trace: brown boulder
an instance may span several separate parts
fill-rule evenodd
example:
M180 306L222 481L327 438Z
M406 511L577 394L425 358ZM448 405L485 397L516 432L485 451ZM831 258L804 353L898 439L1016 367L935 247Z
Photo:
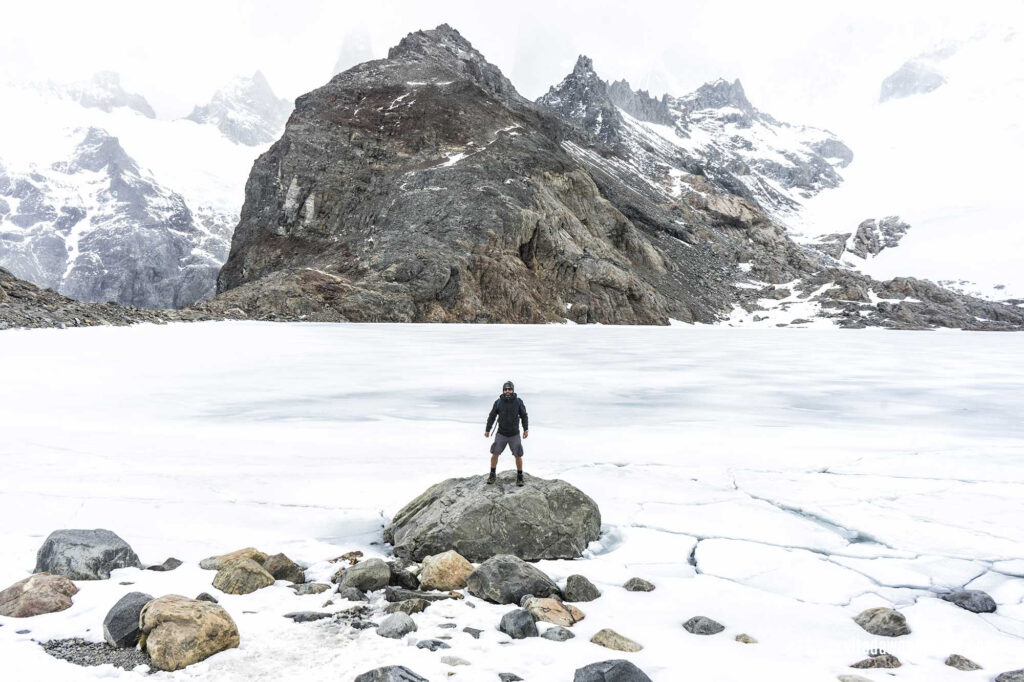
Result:
M226 593L233 594L249 594L261 588L274 584L275 580L273 576L265 570L262 566L251 559L234 559L226 563L219 569L213 581L213 586Z
M565 627L569 627L585 618L585 614L575 606L563 603L553 598L530 598L525 601L523 608L531 614L535 621L542 621Z
M591 639L591 642L613 650L629 652L636 652L642 650L643 646L636 642L619 634L613 630L606 628L596 633Z
M305 582L305 577L303 569L282 553L268 557L262 567L276 579L281 580L286 580L296 584L300 584Z
M151 601L142 609L140 620L142 635L141 646L151 657L153 667L165 671L179 670L189 665L206 659L216 653L239 646L240 639L237 627L228 613L221 606L176 595L168 595Z
M0 592L0 616L19 618L28 617L65 610L72 605L72 597L78 590L71 580L63 576L55 576L44 572L36 574L17 582Z
M268 555L254 548L249 547L222 555L214 556L203 559L200 563L200 567L207 570L220 570L225 563L241 558L250 559L261 565L268 560Z
M442 553L424 557L420 577L420 590L433 590L448 591L466 588L469 575L475 570L473 565L459 553L452 549Z

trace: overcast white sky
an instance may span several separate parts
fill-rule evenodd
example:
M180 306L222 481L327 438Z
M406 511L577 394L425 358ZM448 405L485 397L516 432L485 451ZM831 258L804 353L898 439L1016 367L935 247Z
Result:
M234 75L263 71L278 94L292 98L326 82L344 45L360 35L370 43L374 57L380 57L406 33L446 22L455 27L508 76L525 97L536 98L568 72L580 52L591 56L600 75L607 80L626 77L635 86L680 95L715 77L740 78L755 106L783 120L831 128L841 133L844 113L877 97L880 81L907 59L943 40L964 38L983 25L1000 30L1021 24L1024 2L999 0L960 2L873 0L841 4L814 0L779 0L775 2L645 1L558 2L553 0L506 2L388 0L354 3L319 0L181 0L159 3L130 0L56 1L10 3L2 12L6 29L0 44L0 78L74 80L101 69L121 72L125 86L146 96L163 118L183 116Z

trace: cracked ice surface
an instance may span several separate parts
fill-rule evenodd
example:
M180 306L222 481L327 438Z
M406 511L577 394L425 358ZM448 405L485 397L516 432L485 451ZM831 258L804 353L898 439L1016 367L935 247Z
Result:
M0 472L0 589L30 574L41 541L55 528L110 528L130 542L147 566L173 555L187 563L169 574L123 569L110 581L81 582L72 609L23 621L0 617L0 658L18 680L144 678L139 673L74 667L44 655L30 640L77 636L99 641L107 609L128 589L154 594L215 592L198 559L249 545L305 562L310 578L324 580L337 568L325 560L355 548L381 557L380 528L406 502L441 478L486 472L484 418L503 380L514 380L532 416L524 463L533 475L566 479L592 496L602 508L603 534L579 560L538 563L555 580L583 573L602 591L568 643L524 640L503 646L495 626L506 609L475 600L435 605L416 617L421 639L443 633L438 624L456 622L451 652L472 662L456 679L496 679L497 672L514 671L525 679L567 680L578 666L615 657L587 640L607 626L644 644L644 651L626 655L656 681L831 680L875 646L901 657L900 680L942 682L964 676L941 662L951 653L967 655L993 675L1024 663L1024 335L933 332L618 327L205 323L204 324L0 332ZM431 680L448 679L437 655L366 632L336 632L327 623L295 625L280 614L322 608L323 596L296 597L282 582L248 596L217 595L239 625L243 645L175 674L174 679L342 681L382 664L404 664ZM913 633L895 640L871 637L851 617L873 606L896 606L906 614ZM996 614L972 614L935 597L960 586L988 591L999 605ZM699 614L727 625L722 636L694 637L680 623ZM652 593L629 593L620 586L635 575L658 585ZM743 631L761 643L741 646L732 638ZM460 633L463 625L483 629L480 641Z

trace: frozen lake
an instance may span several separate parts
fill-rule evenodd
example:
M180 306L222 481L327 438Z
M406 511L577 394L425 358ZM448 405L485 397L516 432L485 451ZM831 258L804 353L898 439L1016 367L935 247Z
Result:
M250 545L309 564L312 577L327 578L334 570L325 560L353 549L384 556L380 528L405 502L443 478L487 473L485 417L504 380L513 380L531 415L524 468L536 476L568 480L595 499L603 512L603 535L583 560L540 562L556 581L582 572L605 593L598 601L580 605L587 616L568 643L530 639L503 646L495 625L509 606L444 604L417 616L422 639L449 615L460 625L450 651L433 653L374 635L335 633L322 624L293 624L280 613L319 608L324 596L296 597L283 585L220 600L239 624L243 645L176 674L174 679L347 681L375 666L401 663L432 680L497 680L497 672L512 671L529 680L571 680L574 668L600 660L628 657L656 681L831 680L878 646L902 659L901 680L981 680L1024 663L1024 334L697 327L464 326L207 323L185 325L0 332L0 544L0 589L30 574L42 539L57 528L110 528L130 543L147 566L173 555L187 564L173 573L120 570L115 580L83 583L70 610L22 621L0 617L0 658L20 671L16 679L153 678L134 672L76 668L48 657L29 640L79 636L100 641L105 612L124 591L139 589L155 595L209 591L213 574L197 568L199 559ZM851 617L872 606L898 606L914 632L898 639L872 638ZM936 592L965 586L989 592L999 605L996 614L975 615L935 598ZM610 627L646 646L635 655L605 650L587 641L602 627ZM728 627L716 637L691 636L680 625L693 615L710 616ZM972 658L986 669L967 675L942 664L952 652ZM618 586L636 574L659 586L653 593L627 593ZM454 669L439 663L442 652L460 656L472 664ZM479 641L460 633L465 624L487 630ZM755 646L733 641L743 631L760 640Z

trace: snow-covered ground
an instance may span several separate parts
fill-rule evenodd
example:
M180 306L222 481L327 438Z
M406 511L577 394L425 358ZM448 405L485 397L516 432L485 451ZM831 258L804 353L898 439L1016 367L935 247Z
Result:
M938 281L966 282L956 288L997 300L1024 296L1024 273L1019 256L1024 246L1024 212L1019 187L1017 163L1024 148L1024 130L1018 109L1024 95L1024 35L1007 29L976 35L967 40L947 44L942 58L927 63L947 81L933 91L877 103L877 91L863 93L866 104L852 111L837 131L854 152L854 161L842 172L845 182L808 200L802 214L787 222L794 230L810 235L855 231L862 220L897 215L912 226L897 248L887 249L867 262L848 253L849 264L878 279L912 275Z
M111 528L129 542L148 566L173 555L187 563L171 573L119 570L110 581L80 582L70 610L28 619L0 618L0 656L6 680L348 680L384 664L404 664L431 680L496 680L498 672L515 672L527 680L571 680L574 669L599 660L629 658L658 682L819 681L854 672L873 680L991 680L998 672L1024 667L1024 338L1015 334L757 329L702 327L450 326L207 323L186 325L3 332L0 341L4 367L0 400L0 589L30 574L42 539L56 528ZM539 563L559 583L572 573L586 574L603 591L567 643L536 639L511 642L495 628L506 607L445 601L415 616L420 630L401 642L323 622L295 624L280 614L320 608L327 595L296 597L284 582L243 597L217 593L199 559L250 545L308 563L310 579L327 579L336 568L325 561L351 549L382 557L381 526L406 502L439 479L487 472L484 422L489 405L505 379L514 379L532 417L525 461L529 473L573 482L600 503L603 535L581 560ZM217 595L239 625L242 646L174 674L79 668L47 656L32 640L78 636L100 642L106 610L126 591ZM894 640L869 636L851 620L862 608L898 605L914 632ZM989 591L1000 606L995 614L977 616L934 597L936 591L965 585ZM847 667L876 646L896 654L905 665L894 671L854 671ZM634 655L602 649L588 639L608 626L645 646ZM728 628L716 637L691 636L680 625L694 615L710 616ZM433 653L415 648L414 641L448 632L452 649ZM952 652L969 657L986 669L965 674L942 664ZM657 584L653 593L628 593L619 586L634 574ZM450 668L439 661L445 653L467 659L472 665ZM479 641L462 632L465 625L485 630ZM756 645L734 641L743 631L760 640Z

